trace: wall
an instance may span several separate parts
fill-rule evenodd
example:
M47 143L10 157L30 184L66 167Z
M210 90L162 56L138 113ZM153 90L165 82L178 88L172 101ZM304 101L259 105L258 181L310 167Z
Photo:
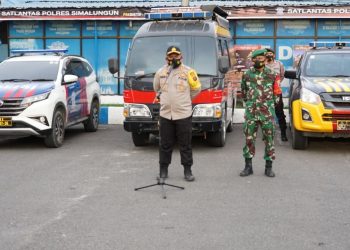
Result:
M123 91L123 81L120 82L109 73L107 63L109 58L116 57L120 58L120 72L118 76L122 76L124 72L124 67L127 50L132 38L142 23L137 21L107 21L9 21L9 49L68 49L69 54L81 55L88 59L96 71L101 85L103 95L120 95Z
M120 97L123 92L123 80L112 77L108 70L107 59L118 56L120 60L120 71L117 76L123 77L127 52L132 38L143 22L139 21L95 21L8 21L9 49L17 49L68 48L68 53L81 55L87 58L96 70L102 89L102 93L106 96L111 95L111 98L104 98L103 105L111 104L115 106L123 103ZM262 19L258 20L231 20L230 24L233 41L232 45L259 45L275 49L277 57L287 68L293 67L293 61L297 51L296 46L305 45L314 40L350 40L350 20L344 19L304 19L292 20L288 19L274 20ZM106 123L112 121L120 122L121 118L110 119L108 109L119 110L121 109L104 107L103 113L108 117L101 117L101 122ZM283 86L284 97L288 95L288 82L284 81ZM116 112L120 111L113 111L113 116Z

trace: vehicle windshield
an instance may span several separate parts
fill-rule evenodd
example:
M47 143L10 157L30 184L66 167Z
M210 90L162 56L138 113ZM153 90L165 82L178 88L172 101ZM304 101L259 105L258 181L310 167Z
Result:
M179 47L183 55L183 63L186 65L191 67L196 70L199 75L210 75L217 76L217 65L216 46L215 39L211 37L172 36L167 36L165 37L149 37L137 38L134 42L129 55L125 75L130 76L142 77L142 75L153 77L152 73L154 73L165 64L166 51L168 47L173 45Z
M34 81L32 80L41 81L52 81L56 79L58 73L59 63L50 61L5 61L0 64L0 81L22 81L20 80L29 81Z
M309 55L309 57L305 66L305 75L312 77L343 77L350 76L350 53L343 52L345 53L331 53L313 54Z

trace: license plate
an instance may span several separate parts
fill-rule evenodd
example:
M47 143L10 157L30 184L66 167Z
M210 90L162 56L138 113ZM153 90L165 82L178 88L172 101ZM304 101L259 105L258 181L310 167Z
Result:
M12 125L12 118L10 117L0 117L0 127L11 127Z
M343 131L346 130L350 130L350 120L337 120L337 130Z

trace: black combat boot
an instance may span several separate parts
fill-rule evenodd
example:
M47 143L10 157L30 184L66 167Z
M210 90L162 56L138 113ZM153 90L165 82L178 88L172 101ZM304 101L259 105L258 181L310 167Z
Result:
M241 177L245 177L250 175L253 174L252 159L253 158L245 158L245 167L244 169L240 174Z
M166 165L161 165L160 168L160 173L158 179L160 178L164 179L168 178L168 166Z
M191 168L191 166L184 166L184 179L187 181L194 181L195 179L195 178L192 173Z
M272 161L267 160L266 162L265 169L265 175L269 177L275 177L275 174L272 170Z
M286 130L284 129L285 130L281 130L281 140L284 141L288 141L287 135L286 134Z

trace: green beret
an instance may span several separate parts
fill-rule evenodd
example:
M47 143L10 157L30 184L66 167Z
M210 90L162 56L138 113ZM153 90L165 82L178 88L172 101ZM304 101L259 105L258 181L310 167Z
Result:
M258 56L265 56L266 50L267 49L259 49L252 52L252 58L254 58Z

